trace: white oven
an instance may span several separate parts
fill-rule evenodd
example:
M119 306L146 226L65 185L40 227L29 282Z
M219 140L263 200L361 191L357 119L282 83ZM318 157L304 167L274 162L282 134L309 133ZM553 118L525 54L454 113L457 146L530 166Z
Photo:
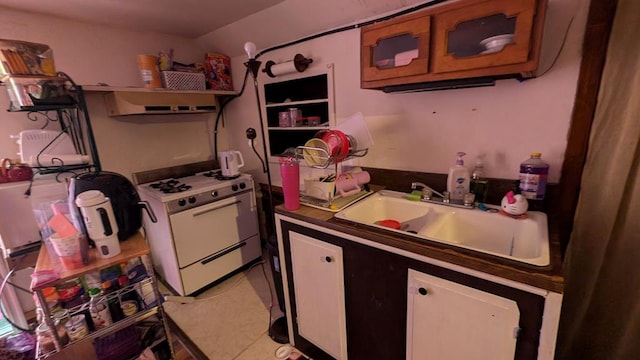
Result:
M170 215L170 220L173 231L178 263L180 267L186 267L196 262L207 263L219 253L232 248L242 246L242 242L256 235L257 222L255 200L252 192L245 192L238 195L205 205ZM202 260L202 253L214 254Z
M149 202L158 219L157 224L145 219L145 227L151 250L155 270L169 287L182 296L191 295L261 257L260 238L258 232L257 206L252 177L244 174L234 179L218 180L200 175L138 185L140 197ZM158 191L159 188L168 189L166 193ZM171 182L168 188L163 185ZM178 188L179 192L170 192Z

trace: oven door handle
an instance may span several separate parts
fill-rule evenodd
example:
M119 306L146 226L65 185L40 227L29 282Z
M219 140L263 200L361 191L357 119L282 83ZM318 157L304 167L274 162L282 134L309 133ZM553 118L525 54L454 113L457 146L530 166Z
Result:
M221 257L229 253L239 249L247 245L246 241L243 241L230 247L218 253L214 254L207 258L201 261L201 264L204 265L215 260L216 259Z
M216 207L204 210L198 212L194 212L192 216L195 217L220 209L238 204L239 204L243 201L239 200L236 200L236 201L229 203Z

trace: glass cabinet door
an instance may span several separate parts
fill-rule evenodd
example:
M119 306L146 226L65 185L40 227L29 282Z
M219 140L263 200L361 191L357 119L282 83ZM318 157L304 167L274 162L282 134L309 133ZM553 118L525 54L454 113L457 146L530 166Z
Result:
M536 5L536 0L494 0L456 9L439 14L435 16L434 52L432 56L433 72L438 73L482 68L523 63L528 61Z
M376 24L362 30L362 81L378 80L427 73L428 69L428 57L430 30L430 16L421 17L399 22L393 22Z

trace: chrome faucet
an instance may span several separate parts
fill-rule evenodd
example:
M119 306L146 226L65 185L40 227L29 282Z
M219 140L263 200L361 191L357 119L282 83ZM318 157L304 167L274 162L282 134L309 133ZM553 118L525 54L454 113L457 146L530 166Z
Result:
M418 189L418 187L422 187L423 197L426 198L430 198L430 194L425 194L425 190L427 190L439 196L444 199L445 197L443 194L437 191L425 184L420 182L412 182L411 185L411 189L414 190Z
M475 207L473 200L467 201L466 196L464 201L455 201L450 198L449 192L445 192L441 193L437 191L425 184L420 182L411 182L411 189L415 190L422 187L421 201L440 204L450 206L470 209ZM431 197L432 193L438 195L440 199L437 198L433 199Z

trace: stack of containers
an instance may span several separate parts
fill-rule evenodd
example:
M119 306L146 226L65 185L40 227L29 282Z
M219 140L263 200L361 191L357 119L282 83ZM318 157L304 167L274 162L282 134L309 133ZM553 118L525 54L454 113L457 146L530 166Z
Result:
M15 40L0 39L0 81L7 84L7 88L12 110L20 110L37 105L60 104L73 104L74 100L69 96L65 85L66 80L57 76L52 51L48 45Z

